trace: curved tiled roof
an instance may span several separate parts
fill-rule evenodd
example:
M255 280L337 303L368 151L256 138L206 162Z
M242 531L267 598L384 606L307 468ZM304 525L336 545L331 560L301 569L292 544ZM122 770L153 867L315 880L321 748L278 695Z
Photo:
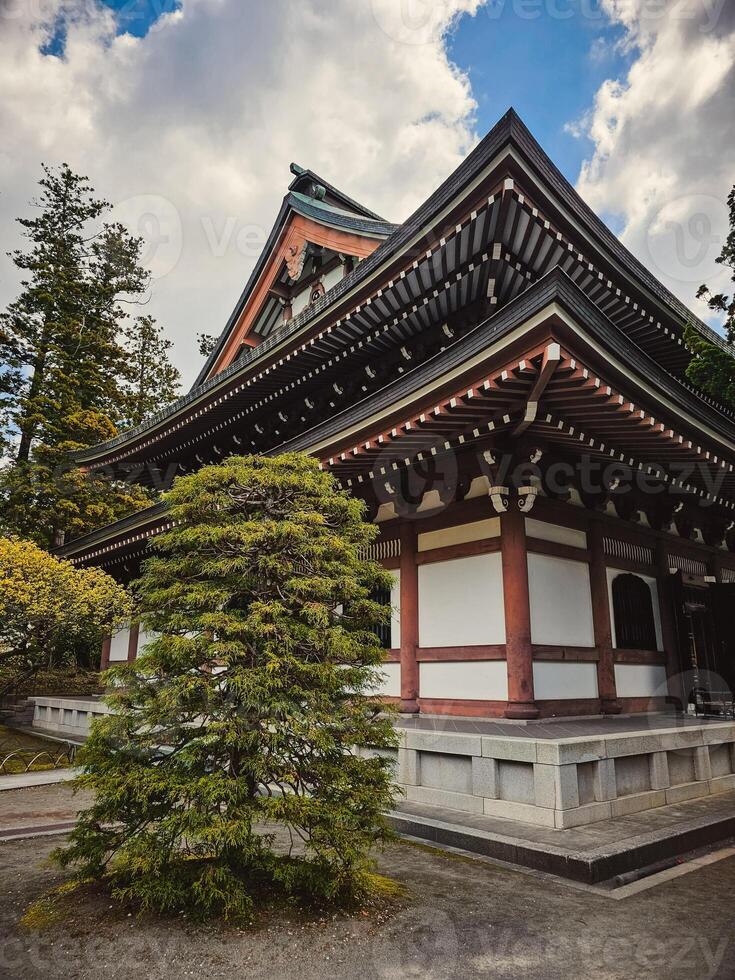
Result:
M235 375L248 369L286 339L299 332L329 307L371 276L383 263L394 257L480 173L511 142L519 149L542 183L552 191L571 215L612 259L620 267L663 307L671 312L681 323L690 322L712 343L735 356L735 349L707 325L700 321L649 272L618 240L584 202L540 147L512 108L454 172L403 225L397 226L376 218L351 213L290 190L284 201L263 253L250 278L213 352L191 391L133 428L100 445L80 452L75 457L81 461L98 458L149 432ZM324 296L272 333L257 347L248 350L235 362L211 378L205 378L240 315L290 209L307 217L348 230L385 238L378 248Z

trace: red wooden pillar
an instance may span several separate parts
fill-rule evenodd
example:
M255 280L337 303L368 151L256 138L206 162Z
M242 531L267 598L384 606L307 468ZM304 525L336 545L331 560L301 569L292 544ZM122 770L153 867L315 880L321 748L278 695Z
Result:
M669 695L679 701L682 707L686 706L681 677L681 666L679 654L679 632L674 609L674 594L667 541L658 538L655 549L660 618L663 644L666 655L666 666Z
M407 713L417 713L419 709L419 669L417 661L418 631L418 568L416 562L416 543L417 535L415 522L405 521L400 526L401 555L400 560L400 693L401 700L400 711Z
M111 640L111 636L106 636L103 640L102 646L100 671L104 671L108 669L110 660Z
M127 659L128 663L133 662L137 657L139 634L139 623L135 622L130 625Z
M589 530L590 572L590 582L595 643L598 653L597 675L598 679L598 692L601 704L601 709L604 714L618 714L621 710L621 705L617 698L613 644L607 576L604 549L604 534L602 523L597 519L593 519Z
M508 702L505 712L506 717L516 719L530 719L538 717L539 711L534 700L533 662L525 523L524 516L511 501L511 509L501 516L501 547L506 637L506 649L508 680Z

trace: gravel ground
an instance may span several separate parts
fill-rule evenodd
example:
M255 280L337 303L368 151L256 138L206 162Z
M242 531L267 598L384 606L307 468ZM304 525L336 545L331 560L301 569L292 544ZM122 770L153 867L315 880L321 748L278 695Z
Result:
M272 914L250 931L226 927L199 928L184 921L132 917L100 895L85 896L72 917L39 933L27 929L18 922L28 904L65 880L66 874L44 862L61 838L42 838L0 845L0 978L4 980L113 978L163 980L256 977L260 980L308 980L326 977L366 980L370 978L449 980L482 977L533 980L665 980L732 980L735 976L735 941L731 898L735 876L735 858L724 860L621 901L483 862L404 844L393 845L379 858L380 870L408 886L409 898L386 913L309 920Z
M0 837L3 830L26 827L33 827L75 820L77 812L85 807L91 799L90 793L82 792L75 794L69 784L60 783L25 789L2 791L0 795Z

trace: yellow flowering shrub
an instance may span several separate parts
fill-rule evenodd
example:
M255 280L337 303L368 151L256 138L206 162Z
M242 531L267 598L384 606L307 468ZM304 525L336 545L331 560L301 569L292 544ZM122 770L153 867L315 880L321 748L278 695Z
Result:
M96 568L77 569L70 562L54 557L30 541L12 537L0 537L0 666L8 661L21 672L54 666L69 659L75 649L85 644L101 642L101 637L123 623L131 615L131 602L126 590L107 574Z

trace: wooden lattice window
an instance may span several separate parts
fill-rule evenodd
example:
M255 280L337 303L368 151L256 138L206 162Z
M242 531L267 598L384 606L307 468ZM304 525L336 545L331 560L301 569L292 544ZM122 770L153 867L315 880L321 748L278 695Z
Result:
M617 647L625 649L657 650L657 642L652 592L647 582L639 576L632 574L621 574L614 579L612 584L613 610Z
M384 649L391 649L391 623L388 621L377 626L374 630L378 636ZM391 592L390 588L377 588L372 591L370 598L374 601L388 607L391 607Z

